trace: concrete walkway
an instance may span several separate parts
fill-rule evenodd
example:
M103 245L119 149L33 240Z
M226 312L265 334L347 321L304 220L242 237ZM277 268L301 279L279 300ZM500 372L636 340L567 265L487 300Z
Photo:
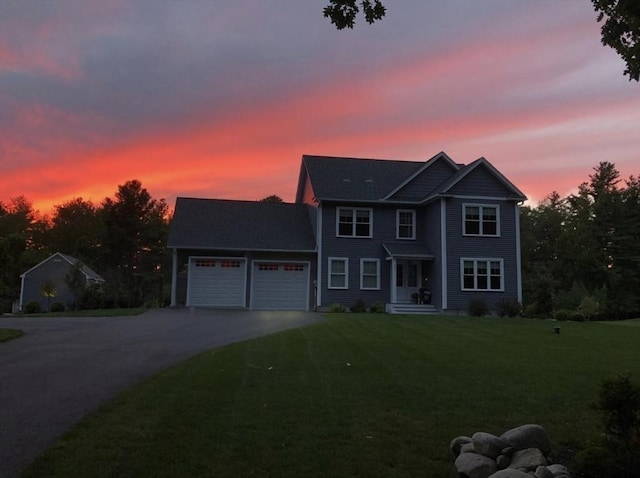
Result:
M20 471L85 415L130 386L163 369L211 348L317 322L322 318L321 314L298 312L264 312L175 309L158 309L139 316L94 318L48 318L0 317L0 328L17 328L26 332L22 338L0 344L0 478L19 477Z

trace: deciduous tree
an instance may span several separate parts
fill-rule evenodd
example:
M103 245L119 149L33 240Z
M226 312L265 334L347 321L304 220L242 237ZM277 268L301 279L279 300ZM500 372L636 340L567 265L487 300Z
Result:
M627 64L623 75L628 75L630 80L640 81L640 2L636 0L592 0L593 6L598 14L597 18L598 22L604 21L601 28L602 43L614 49Z
M367 22L371 24L385 16L386 12L386 8L380 0L330 0L330 4L325 7L323 12L325 17L330 19L331 23L335 25L338 30L346 28L354 28L356 18L361 10Z

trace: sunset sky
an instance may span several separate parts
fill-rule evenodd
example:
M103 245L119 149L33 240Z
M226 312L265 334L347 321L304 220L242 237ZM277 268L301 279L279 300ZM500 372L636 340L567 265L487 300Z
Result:
M387 16L371 27L360 18L354 30L337 31L321 13L328 0L0 0L0 201L24 194L42 213L77 196L98 203L128 180L139 179L155 199L165 198L172 206L176 196L256 200L274 193L293 202L302 154L425 161L441 150L462 164L485 156L535 203L555 189L563 196L573 191L602 160L615 163L623 178L640 173L640 85L623 76L624 64L614 51L601 45L600 26L589 0L540 1L536 0L386 0Z

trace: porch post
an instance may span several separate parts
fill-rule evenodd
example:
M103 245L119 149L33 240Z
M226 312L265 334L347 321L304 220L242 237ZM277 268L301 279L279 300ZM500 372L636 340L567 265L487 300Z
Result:
M172 268L171 291L171 307L175 307L177 305L176 302L177 272L178 262L178 258L177 249L173 248Z

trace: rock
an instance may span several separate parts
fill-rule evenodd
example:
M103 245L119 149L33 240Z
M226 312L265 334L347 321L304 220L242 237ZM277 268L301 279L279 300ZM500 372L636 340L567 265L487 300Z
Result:
M461 451L461 447L465 444L473 442L471 438L466 436L459 436L452 440L450 445L450 449L455 459L459 456Z
M525 472L517 470L512 468L507 468L509 469L501 470L489 476L488 478L532 478L531 475Z
M472 440L474 447L474 451L479 454L495 459L501 454L501 450L506 447L506 444L503 440L496 436L485 432L477 432L472 436Z
M501 450L501 454L505 455L510 456L512 455L514 451L517 451L512 447L508 447L510 446L506 447Z
M548 470L549 469L545 466L538 466L534 474L535 478L554 478L554 476L552 472Z
M474 453L461 453L455 461L455 465L458 473L470 478L486 478L497 471L497 466L494 460L485 456Z
M569 471L566 466L559 464L552 464L547 467L547 468L552 474L554 478L570 478L570 474Z
M512 468L529 471L534 471L540 466L547 466L547 461L541 450L534 448L529 448L524 450L518 450L512 455L509 467Z
M461 447L460 452L460 454L467 453L475 453L473 443L466 443Z
M528 424L509 430L499 437L509 445L518 450L522 450L530 448L537 448L546 456L550 454L551 450L551 444L546 430L541 426L533 424Z
M509 456L504 454L497 457L496 461L498 469L501 470L507 468L509 465L511 460Z

